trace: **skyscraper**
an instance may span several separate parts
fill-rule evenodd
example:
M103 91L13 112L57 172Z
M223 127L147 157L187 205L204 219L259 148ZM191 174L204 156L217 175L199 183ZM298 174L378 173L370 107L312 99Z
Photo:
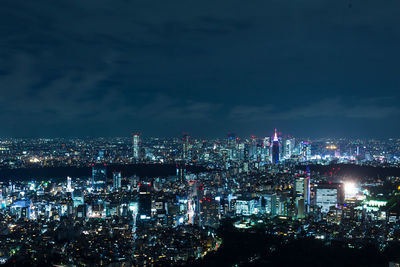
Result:
M277 133L277 129L275 129L275 133L273 138L272 147L272 163L274 164L278 164L279 160L280 146L279 139Z
M290 138L290 139L285 140L284 147L284 155L286 159L288 159L292 156L295 145L295 140L294 138Z
M265 137L263 141L263 146L264 150L263 155L265 161L270 161L270 154L271 138L269 137Z
M68 176L67 179L67 189L66 187L67 192L72 192L73 191L72 188L72 181L71 177Z
M184 161L188 161L189 159L189 144L190 136L188 134L184 134L182 140L182 157Z
M99 189L100 188L105 187L106 183L107 176L106 173L106 165L104 164L100 165L92 165L92 179L91 183L93 188L95 189Z
M119 190L121 187L121 172L113 172L113 190Z
M311 143L306 141L305 141L300 144L300 150L301 156L303 160L310 160L311 158Z
M151 201L152 203L151 196L151 183L141 183L139 187L139 194L138 213L139 217L141 220L146 219L150 219L151 217Z
M135 133L134 135L133 133L133 146L132 144L133 157L136 161L137 160L139 159L140 151L140 135L139 133Z
M305 178L301 176L297 176L299 177L296 177L295 186L295 201L297 212L297 218L304 218L305 213L308 212L309 208L310 194L310 183L309 176Z

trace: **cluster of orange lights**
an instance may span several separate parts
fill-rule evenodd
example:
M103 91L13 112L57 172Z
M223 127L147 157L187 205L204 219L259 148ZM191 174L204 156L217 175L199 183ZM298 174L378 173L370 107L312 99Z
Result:
M334 145L330 145L325 148L327 149L334 150L338 148Z

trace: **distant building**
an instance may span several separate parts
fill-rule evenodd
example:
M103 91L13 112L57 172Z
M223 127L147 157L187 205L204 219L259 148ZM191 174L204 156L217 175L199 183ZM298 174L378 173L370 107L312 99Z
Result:
M188 134L184 134L182 138L182 158L184 161L188 161L190 156L189 154L189 150L190 142L189 144L190 136Z
M67 179L67 186L66 190L67 192L71 192L73 191L72 186L72 181L71 177L68 176Z
M132 145L132 149L133 157L136 161L137 160L140 158L140 146L141 142L140 137L141 137L139 133L134 133L136 134L133 134Z
M259 199L239 199L237 200L236 201L236 206L235 204L236 214L239 215L248 216L258 214L260 211L261 204Z
M272 163L277 165L280 159L279 157L280 153L280 145L277 133L277 131L275 128L275 133L273 138L272 147Z
M113 190L119 190L121 187L121 179L122 177L121 172L113 172Z
M300 153L303 160L307 160L306 161L311 159L311 143L309 142L302 142L300 145Z
M291 158L292 155L295 147L295 140L296 139L293 138L285 140L284 147L284 157L287 159Z
M262 156L265 162L266 161L270 162L270 154L271 138L269 137L265 137L263 140L263 156Z
M73 207L77 207L84 204L84 196L82 191L80 190L74 190L72 194Z
M106 165L104 164L100 165L93 165L92 168L92 181L91 183L93 188L96 189L104 188L106 185L107 178Z

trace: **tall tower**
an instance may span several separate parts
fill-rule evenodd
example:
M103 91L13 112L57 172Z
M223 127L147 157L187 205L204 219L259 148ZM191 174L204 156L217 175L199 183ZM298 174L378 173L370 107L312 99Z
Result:
M278 164L279 160L280 149L279 151L280 146L279 139L277 133L277 129L275 129L275 133L273 138L272 147L272 163L274 164Z
M120 189L121 187L121 172L113 172L113 190L116 191Z
M139 159L140 145L140 134L138 133L134 133L133 136L133 141L132 139L133 143L132 148L133 154L133 158L137 160Z
M301 155L302 159L306 161L311 159L311 143L306 141L305 141L301 143Z
M106 164L102 164L95 165L94 163L92 166L92 181L91 183L93 188L96 189L100 189L106 186L107 179Z
M141 220L146 219L151 219L151 207L152 203L151 194L151 183L145 182L144 182L139 185L139 194L138 213L139 217Z
M67 176L67 192L72 192L73 191L72 188L72 181L71 177Z
M297 218L304 218L305 214L310 211L310 173L309 166L307 166L307 168L306 177L300 176L296 177L295 182L295 196L297 211Z
M292 156L295 145L295 140L294 138L290 138L290 139L285 140L284 145L284 155L286 159L288 159Z
M264 153L263 151L264 156L263 156L265 161L270 161L270 154L271 138L269 137L265 137L263 141L263 143Z
M182 157L184 161L188 161L189 157L189 144L190 136L188 134L184 134L182 138L182 146L183 144L182 151Z
M309 212L310 210L311 203L310 188L311 179L310 172L310 168L308 165L307 168L306 173L307 175L305 183L305 197L306 211Z

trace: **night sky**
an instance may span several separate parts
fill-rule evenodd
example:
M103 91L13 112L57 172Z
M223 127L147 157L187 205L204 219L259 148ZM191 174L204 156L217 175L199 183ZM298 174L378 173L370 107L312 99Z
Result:
M144 136L180 136L184 132L203 137L224 137L229 131L243 137L252 134L259 136L271 135L275 127L284 134L306 137L399 137L400 123L400 0L203 0L199 1L69 0L2 0L0 11L0 136L32 137L79 136L129 136L131 132L141 131Z

